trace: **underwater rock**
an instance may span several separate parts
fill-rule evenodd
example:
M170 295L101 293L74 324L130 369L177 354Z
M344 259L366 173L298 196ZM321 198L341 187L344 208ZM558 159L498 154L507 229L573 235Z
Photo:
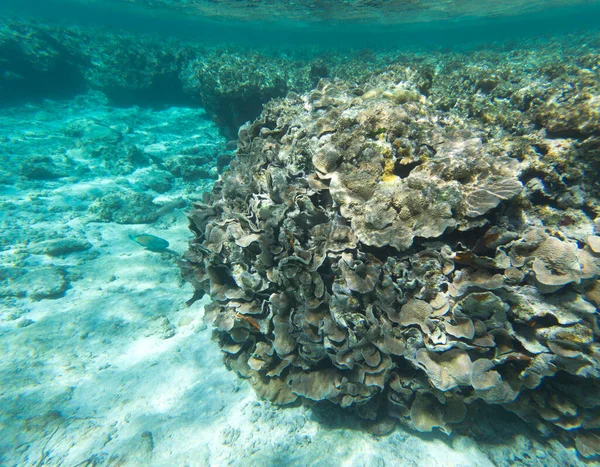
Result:
M532 157L511 158L514 136L482 134L477 121L438 110L428 98L390 73L359 87L340 81L322 81L314 91L269 102L258 119L239 128L238 154L211 193L188 214L193 236L181 268L199 296L207 292L213 300L205 312L229 367L249 380L260 396L282 404L295 400L330 401L368 418L383 413L416 430L429 431L436 427L447 433L466 416L465 406L478 400L508 408L543 431L588 430L582 420L597 417L599 408L567 390L558 407L569 414L554 417L545 407L531 407L523 400L548 397L555 385L574 386L584 379L597 383L600 377L597 316L599 263L590 237L592 221L580 205L564 206L565 224L545 222L558 208L534 205L541 192L524 183L531 168L550 173L552 163ZM544 187L544 196L559 197L566 189L558 182ZM524 138L519 145L537 144Z
M85 251L91 248L93 245L84 239L74 238L62 238L58 239L48 240L33 244L28 246L27 250L32 254L44 254L50 256L60 256L75 252Z
M28 180L39 181L49 181L79 174L85 170L76 162L61 154L54 155L35 155L23 158L20 164L19 173L22 177Z
M174 182L174 178L172 174L165 170L151 170L144 173L137 179L135 186L139 191L152 190L158 193L165 193L171 189Z
M148 336L156 336L161 339L168 339L172 337L176 334L176 328L169 320L166 316L156 316L153 320L149 325L145 335Z
M214 163L212 160L212 155L196 155L192 156L186 155L180 155L165 160L164 164L165 166L173 176L178 177L186 181L192 181L200 179L213 179L217 178L216 170L214 172Z
M79 119L72 122L64 128L65 135L77 139L80 144L88 148L95 150L108 146L108 147L115 146L123 140L123 134L119 131L105 124L103 124L94 119Z
M112 222L123 224L142 224L155 222L159 216L158 212L159 208L153 201L153 197L146 193L140 193L132 191L124 191L117 193L110 193L98 199L91 204L88 211L96 217L99 221Z
M14 267L4 268L0 269L0 278L2 282L0 286L0 296L17 297L21 297L25 296L33 300L52 299L60 298L65 293L69 286L65 271L61 268L52 266L43 266L39 267L26 269Z

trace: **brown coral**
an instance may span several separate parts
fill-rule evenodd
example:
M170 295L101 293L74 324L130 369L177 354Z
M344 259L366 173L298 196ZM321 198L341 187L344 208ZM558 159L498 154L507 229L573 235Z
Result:
M526 199L536 193L520 181L525 164L501 151L503 139L486 142L469 122L436 110L414 89L395 98L398 87L390 75L362 89L340 82L323 82L311 93L269 103L259 119L240 128L237 158L204 204L197 204L189 217L194 237L182 269L197 290L209 292L213 301L206 311L228 366L249 379L259 395L282 405L297 400L330 401L372 419L383 410L416 430L429 431L435 427L447 432L464 417L464 406L476 400L505 406L543 430L591 430L600 408L577 391L547 405L542 403L557 385L575 386L584 380L594 388L600 378L599 345L596 238L588 238L589 246L579 246L592 230L592 221L582 212L570 211L580 228L545 229ZM579 442L583 450L594 444L594 435L582 435Z

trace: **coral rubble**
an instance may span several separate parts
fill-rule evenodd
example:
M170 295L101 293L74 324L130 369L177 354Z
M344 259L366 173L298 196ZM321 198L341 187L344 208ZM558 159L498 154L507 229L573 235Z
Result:
M199 295L209 293L213 301L206 312L229 368L249 379L257 394L278 404L325 400L356 410L361 417L372 419L389 415L420 432L437 428L448 433L465 419L469 405L477 401L504 406L546 433L572 432L582 456L596 456L600 411L600 354L598 316L600 265L593 206L574 201L577 193L548 150L545 158L531 148L550 147L557 140L507 131L487 131L480 120L449 110L396 73L384 73L359 86L342 81L321 81L316 89L302 96L294 93L266 105L259 119L240 127L237 156L209 195L189 215L193 238L181 269ZM583 165L578 152L570 152L572 172ZM547 123L549 134L556 125Z

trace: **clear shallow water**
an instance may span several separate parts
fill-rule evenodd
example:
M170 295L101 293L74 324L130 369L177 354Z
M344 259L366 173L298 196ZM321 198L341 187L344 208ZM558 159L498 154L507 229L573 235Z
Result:
M266 3L252 10L240 3L118 2L0 2L6 17L0 36L0 298L0 465L138 465L493 466L597 466L598 416L598 279L593 267L599 232L598 183L600 121L598 3L494 3L479 9L480 2L413 2L405 15L395 2L380 2L370 9L359 2ZM349 113L368 116L354 134L393 156L405 144L421 156L383 163L382 187L427 169L438 190L455 183L434 201L465 189L471 213L485 211L485 222L460 219L461 228L439 239L461 257L453 267L468 277L470 268L497 273L506 269L506 251L517 258L502 299L525 297L532 308L513 307L507 323L519 333L512 358L498 356L484 383L503 381L522 389L510 361L524 362L540 353L552 354L565 373L555 376L551 368L537 391L531 373L517 403L504 410L493 392L478 393L490 404L470 401L464 422L445 403L428 395L432 387L448 385L436 376L435 358L402 376L406 388L421 388L419 405L411 397L374 422L366 404L354 412L329 404L294 404L284 410L272 402L274 393L224 367L220 345L232 351L226 336L213 340L209 297L198 298L191 284L180 279L180 258L194 234L185 215L201 204L241 148L244 158L256 157L236 132L245 121L257 119L264 105L288 107L253 137L257 146L269 135L284 149L296 136L280 141L275 125L315 132L307 112L324 118L325 133L345 133L328 111L327 98L345 100ZM530 225L577 257L575 278L553 277L551 262L519 262L521 250L510 242L521 241ZM492 168L506 177L499 189L482 178L453 180L465 165L441 178L428 166L437 151L467 165L509 155L514 164ZM422 277L434 277L461 289L460 273L428 270L413 258L402 258L415 268L393 278L407 294L429 300ZM250 331L268 347L271 334L258 334L266 318L240 310L228 316L239 327L237 338ZM485 390L460 373L461 389L450 397L459 416L461 396ZM391 104L414 113L392 129L384 118ZM251 208L235 202L224 224L235 227ZM487 231L489 224L509 226L500 249L493 255L496 233ZM544 272L567 286L537 293ZM290 381L295 393L319 399L319 381L307 388ZM423 239L415 239L414 257L437 258ZM414 338L423 323L405 326L397 318L393 327ZM254 170L241 170L229 181L228 194ZM347 89L319 85L320 79L357 83ZM271 196L275 184L256 197L278 204L285 195ZM460 359L491 359L491 352L480 348ZM159 237L155 250L130 239ZM334 218L325 195L310 197ZM305 99L272 103L292 91ZM463 331L429 337L425 340L453 339ZM422 224L445 217L439 212L423 216ZM411 374L427 370L430 379L411 380ZM365 249L383 260L390 250ZM403 370L415 363L393 357ZM276 163L275 177L292 164ZM196 259L215 245L209 244L195 251ZM486 340L480 317L477 337ZM296 172L288 178L291 188L299 180ZM386 201L357 203L375 208ZM214 284L216 292L235 280ZM334 269L322 271L325 284ZM235 251L236 241L223 250Z

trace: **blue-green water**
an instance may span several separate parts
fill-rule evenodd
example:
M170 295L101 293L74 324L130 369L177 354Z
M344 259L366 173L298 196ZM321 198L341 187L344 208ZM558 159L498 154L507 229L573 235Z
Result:
M85 2L54 0L43 2L35 0L2 0L0 7L9 15L25 15L43 20L127 30L138 33L179 37L211 44L224 44L290 47L316 45L321 47L391 49L415 47L451 48L495 41L520 40L532 37L597 30L600 16L600 4L596 1L558 4L545 9L542 2L533 8L525 2L520 5L511 3L504 14L479 15L476 4L462 15L441 21L438 14L432 13L431 20L427 18L428 7L415 3L415 9L423 8L423 17L414 22L406 21L398 14L399 25L383 13L382 24L368 19L364 22L322 21L291 21L278 17L272 20L253 19L251 9L245 21L238 21L235 14L228 22L227 17L204 18L159 7L150 8L119 1L105 1ZM452 4L448 3L446 8L452 12ZM502 2L495 2L500 11ZM296 8L302 10L301 2ZM344 5L338 7L343 11Z
M9 466L563 466L600 466L600 2L504 2L340 1L0 0L0 466Z

